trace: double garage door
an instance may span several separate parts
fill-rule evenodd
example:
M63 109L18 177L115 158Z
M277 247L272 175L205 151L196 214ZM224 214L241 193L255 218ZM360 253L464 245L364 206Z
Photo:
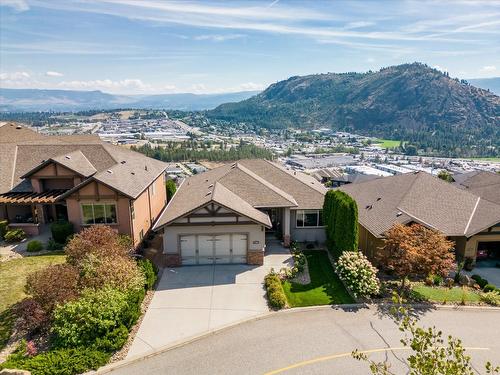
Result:
M248 238L247 234L236 234L219 234L215 235L211 234L184 235L180 237L180 244L182 263L184 265L207 264L241 264L247 262L247 256Z

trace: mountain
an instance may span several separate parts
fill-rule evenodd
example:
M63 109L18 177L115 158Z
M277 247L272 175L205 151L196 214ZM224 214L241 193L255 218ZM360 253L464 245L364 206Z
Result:
M54 90L36 89L12 89L0 88L0 111L75 111L93 109L136 108L189 110L205 110L214 108L222 103L241 101L259 93L252 91L218 94L173 94L151 95L116 95L95 91Z
M241 102L224 104L207 113L208 117L214 120L245 123L255 127L278 128L316 128L328 126L336 129L413 142L424 148L440 149L480 144L484 150L493 143L500 151L500 97L482 89L477 88L420 63L414 63L384 68L377 72L336 74L332 73L293 77L273 84L259 94Z
M494 78L474 79L468 79L468 82L473 85L492 92L497 95L500 95L500 77L492 77Z

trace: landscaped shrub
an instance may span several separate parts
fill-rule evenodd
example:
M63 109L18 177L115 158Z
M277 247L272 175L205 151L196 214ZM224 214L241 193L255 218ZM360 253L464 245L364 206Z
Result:
M67 255L67 262L75 266L79 267L83 260L89 257L90 255L100 259L109 258L124 257L129 258L130 250L125 241L121 239L117 232L108 226L91 226L76 234L68 243L65 248L65 252Z
M27 245L27 251L30 252L37 252L43 250L43 245L41 241L35 240L31 240Z
M7 231L8 227L8 221L6 220L0 220L0 239L3 239L4 236Z
M26 238L26 233L21 229L11 229L6 232L4 236L4 240L7 242L18 242Z
M174 181L170 179L166 181L166 187L167 201L170 201L173 197L176 191L176 185Z
M376 275L378 271L361 252L353 251L349 251L347 252L343 252L335 264L335 269L337 273L342 280L349 288L356 297L361 296L368 296L378 294L380 289L380 283Z
M500 293L497 291L489 291L491 292L483 293L481 296L481 300L491 305L496 306L500 306Z
M78 297L78 288L77 290L79 276L78 271L73 267L67 264L58 264L49 266L43 269L28 275L25 289L27 294L31 295L35 301L39 303L46 312L50 313L56 305L76 298Z
M279 276L273 272L272 272L265 277L265 284L267 292L268 301L270 306L276 309L281 309L285 307L287 302Z
M63 221L57 221L51 225L51 229L52 237L53 238L55 242L63 244L67 241L68 237L72 235L74 232L73 224L71 222Z
M480 275L474 274L471 278L476 281L480 288L482 289L488 284L488 280L482 278Z
M155 265L148 259L141 259L137 261L138 266L145 278L145 289L150 290L152 289L157 279L157 273L158 271Z
M126 326L122 324L117 328L106 334L105 336L97 338L93 345L94 348L105 352L113 352L121 349L126 342L127 342L129 331Z
M48 352L30 357L27 352L27 347L26 342L22 342L15 352L8 357L7 360L0 365L0 369L21 369L30 371L32 375L71 375L84 373L90 370L95 370L107 363L110 357L107 353L90 348L76 348L52 350Z
M487 284L483 287L483 291L486 292L496 291L497 289L495 285L491 284Z
M57 306L54 311L53 316L52 332L55 337L54 342L59 347L67 347L90 346L95 345L97 339L109 338L113 331L121 327L122 325L128 328L136 321L140 298L132 297L128 292L108 287L98 290L88 289L84 291L79 299Z
M47 313L37 301L32 298L27 298L22 301L16 306L16 314L18 318L17 324L19 329L32 333L36 332L42 327L48 323L49 317Z
M54 239L50 238L47 244L47 250L52 251L58 250L62 250L64 247L64 245L55 241Z

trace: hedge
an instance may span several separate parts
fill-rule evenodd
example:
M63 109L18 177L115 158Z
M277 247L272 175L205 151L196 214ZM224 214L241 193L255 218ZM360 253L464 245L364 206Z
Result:
M355 200L346 193L339 190L329 190L325 196L323 208L323 219L326 226L327 245L332 254L337 257L341 255L343 251L358 251L358 209Z
M73 224L71 222L63 221L59 221L54 223L51 225L51 231L53 240L57 243L64 244L67 242L68 237L72 235L74 232Z
M274 273L269 273L265 278L265 283L269 305L273 308L277 309L281 309L285 307L287 303L286 297L282 286L281 281L278 275Z
M32 375L69 375L80 374L89 371L90 369L95 370L104 365L108 362L110 355L104 352L89 348L82 347L78 348L62 349L52 350L45 353L30 357L26 355L26 344L24 341L17 350L12 354L0 365L0 369L20 369L30 371Z
M145 289L147 290L151 290L156 282L157 278L158 269L157 268L149 259L141 259L137 262L139 268L143 274L145 278Z

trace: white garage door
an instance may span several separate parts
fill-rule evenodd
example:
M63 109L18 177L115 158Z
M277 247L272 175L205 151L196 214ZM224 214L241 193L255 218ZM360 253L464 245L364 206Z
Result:
M180 237L180 244L182 263L183 265L204 264L237 264L246 263L247 250L248 242L248 238L246 234L220 234L216 235L206 234L201 234L197 235L186 235Z

